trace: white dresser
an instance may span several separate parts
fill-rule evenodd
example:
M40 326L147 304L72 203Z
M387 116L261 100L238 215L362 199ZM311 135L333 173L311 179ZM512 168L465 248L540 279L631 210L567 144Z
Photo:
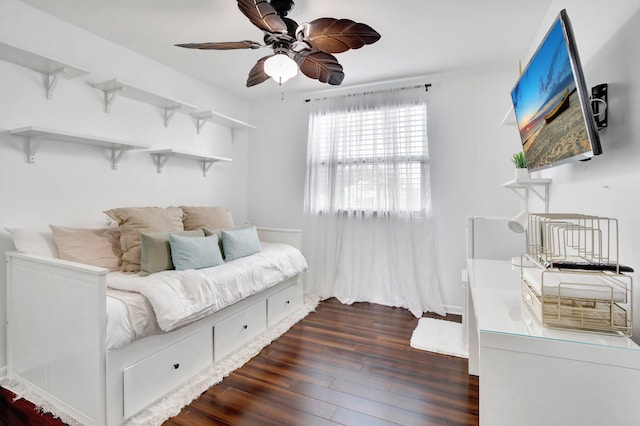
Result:
M627 426L640 425L640 347L629 338L544 328L521 301L520 274L519 268L512 267L510 261L477 259L469 259L467 263L468 271L466 322L469 345L469 374L480 375L480 426L552 425L573 426L606 425Z

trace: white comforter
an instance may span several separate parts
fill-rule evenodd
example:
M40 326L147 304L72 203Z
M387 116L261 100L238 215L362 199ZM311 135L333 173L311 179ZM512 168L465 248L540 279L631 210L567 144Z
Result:
M284 244L261 243L262 251L256 254L225 263L216 267L184 271L165 271L152 274L145 277L117 272L108 274L107 285L112 288L142 293L153 306L159 327L164 331L170 331L211 314L242 299L281 282L307 270L306 260L298 250L291 246Z

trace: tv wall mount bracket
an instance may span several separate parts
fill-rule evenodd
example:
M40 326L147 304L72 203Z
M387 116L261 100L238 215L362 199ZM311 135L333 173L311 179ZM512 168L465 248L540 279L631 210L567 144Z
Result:
M608 84L604 83L592 87L590 100L594 118L598 129L602 129L608 127Z

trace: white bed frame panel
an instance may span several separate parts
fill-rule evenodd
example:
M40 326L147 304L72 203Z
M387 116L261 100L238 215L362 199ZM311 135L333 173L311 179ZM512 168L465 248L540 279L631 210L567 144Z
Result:
M106 269L98 268L46 257L14 252L7 254L7 321L7 347L8 377L19 381L29 389L41 395L53 405L85 424L100 424L100 420L105 418L106 348Z
M106 351L106 276L108 270L62 260L10 251L7 255L7 378L17 381L64 413L87 425L120 425L128 417L171 391L167 388L165 394L148 396L142 391L140 397L153 400L132 401L129 395L127 414L125 418L125 369L129 369L130 383L143 382L145 378L137 377L145 368L130 368L150 359L163 351L171 356L184 350L180 346L181 341L188 344L190 352L213 354L213 326L295 285L294 309L302 304L303 285L300 275L240 301L203 319L172 332L146 337L117 350ZM284 242L300 248L301 231L258 228L261 242ZM183 383L194 375L190 371L187 377L168 379L162 386L173 380ZM210 360L205 369L215 362L212 354ZM185 362L188 372L190 359ZM197 372L204 370L198 364Z

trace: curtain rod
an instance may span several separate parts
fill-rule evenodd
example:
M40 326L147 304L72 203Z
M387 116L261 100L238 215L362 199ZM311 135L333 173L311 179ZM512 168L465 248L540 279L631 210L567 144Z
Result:
M426 92L428 92L430 87L433 85L431 83L427 83L423 85L408 86L404 87L396 88L395 89L403 90L408 89L416 89L424 86ZM389 89L382 89L378 90L375 90L364 92L361 93L376 93L381 92ZM324 97L322 98L315 98L314 101L323 100L323 99L327 99L329 97ZM311 99L305 99L304 102L307 103L311 101Z

